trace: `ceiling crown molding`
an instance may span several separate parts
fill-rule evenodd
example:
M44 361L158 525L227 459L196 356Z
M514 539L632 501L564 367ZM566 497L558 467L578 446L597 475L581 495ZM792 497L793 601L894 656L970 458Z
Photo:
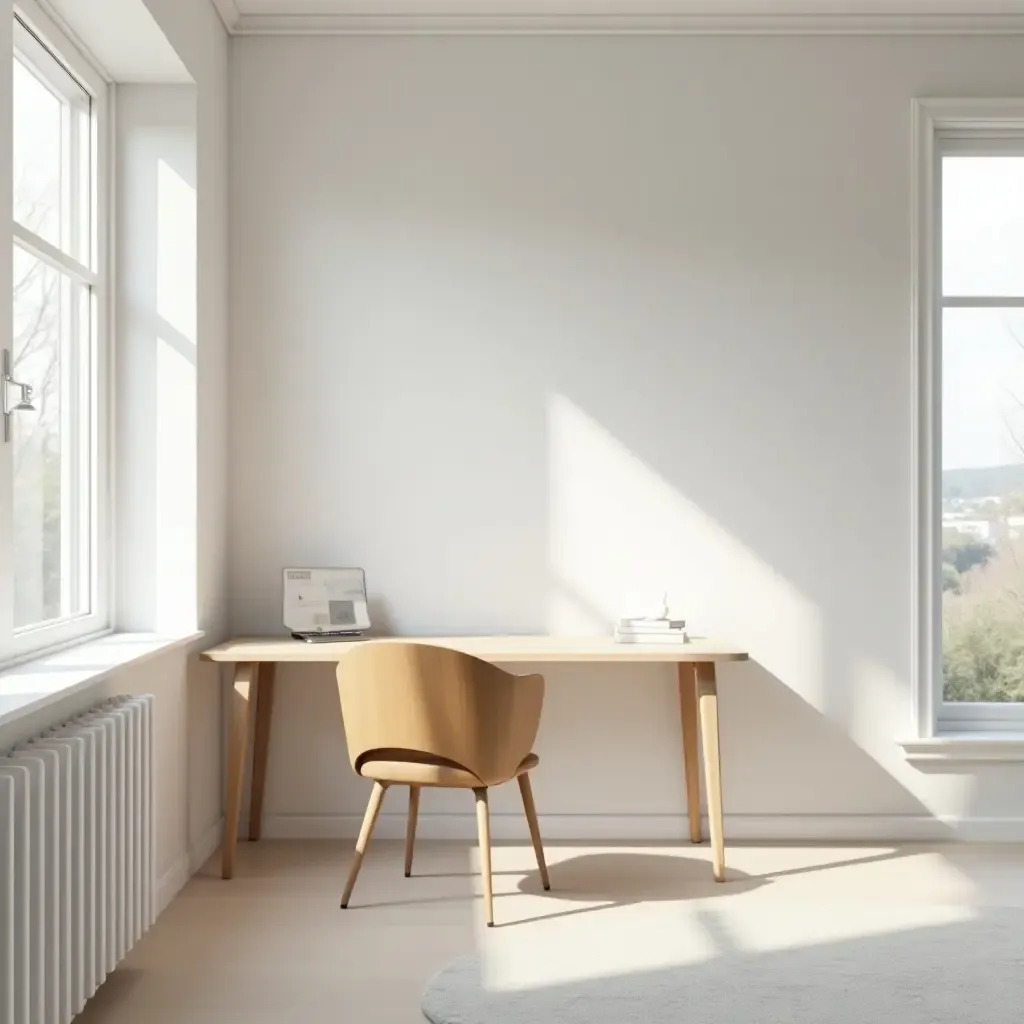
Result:
M211 0L214 6L229 33L235 33L239 28L242 16L239 8L235 0Z
M242 35L271 35L537 34L854 35L931 34L954 35L1024 34L1024 0L770 0L499 0L316 0L305 5L291 0L247 0L234 0L214 0L219 9L229 6L236 13L228 29Z

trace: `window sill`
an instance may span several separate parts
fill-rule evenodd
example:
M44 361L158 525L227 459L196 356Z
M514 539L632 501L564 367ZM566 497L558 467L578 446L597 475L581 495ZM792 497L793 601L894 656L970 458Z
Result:
M5 725L103 681L120 668L139 663L175 648L188 645L205 635L200 631L170 636L135 633L116 633L69 647L36 659L27 661L0 673L0 725Z
M957 763L979 762L998 763L1024 762L1024 730L996 732L947 732L934 737L900 741L908 762L934 762Z

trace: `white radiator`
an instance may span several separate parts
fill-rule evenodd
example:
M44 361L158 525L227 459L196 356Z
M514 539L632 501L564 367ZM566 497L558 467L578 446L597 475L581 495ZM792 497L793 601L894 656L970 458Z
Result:
M0 1024L68 1024L109 973L153 923L154 873L152 738L152 696L114 698L0 757Z

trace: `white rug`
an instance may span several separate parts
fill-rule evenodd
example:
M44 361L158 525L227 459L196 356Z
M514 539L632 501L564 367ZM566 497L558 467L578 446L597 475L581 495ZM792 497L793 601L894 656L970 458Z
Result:
M706 960L560 984L532 985L487 985L481 956L474 954L455 960L429 983L422 1004L424 1015L435 1024L757 1024L1020 1024L1024 1019L1024 911L979 909L977 918L798 947L760 951L733 950ZM612 927L606 940L614 945L616 938ZM600 927L600 914L595 913L594 928Z

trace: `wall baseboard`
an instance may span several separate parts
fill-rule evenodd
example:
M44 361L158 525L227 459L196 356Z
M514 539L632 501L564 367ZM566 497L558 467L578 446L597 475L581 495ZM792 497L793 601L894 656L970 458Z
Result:
M223 831L223 816L219 816L203 832L199 838L191 847L189 853L189 873L190 877L200 870L219 848Z
M734 841L818 841L822 842L931 841L1024 842L1024 817L1004 818L960 818L919 815L749 815L726 815L726 837ZM540 831L547 841L684 841L688 835L687 819L682 815L540 815ZM363 815L270 815L263 818L263 836L268 839L354 839L358 834ZM420 814L417 833L422 839L476 840L476 820L473 814ZM491 829L494 840L529 841L525 820L521 814L491 814ZM405 834L405 814L382 813L374 834L381 839L403 839Z
M158 878L156 885L156 917L162 913L191 878L216 851L220 844L223 827L223 817L218 818L207 827L188 851L183 851L174 861L171 867Z
M176 858L171 867L158 878L156 885L156 896L155 917L159 917L187 882L190 876L190 865L188 853L183 852Z

